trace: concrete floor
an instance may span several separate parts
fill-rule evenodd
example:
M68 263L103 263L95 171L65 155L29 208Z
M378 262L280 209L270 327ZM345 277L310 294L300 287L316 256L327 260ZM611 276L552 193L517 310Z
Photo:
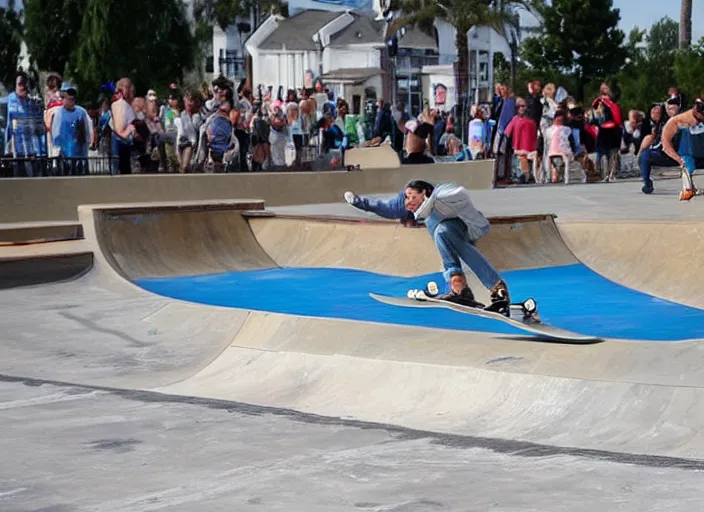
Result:
M0 509L7 512L44 511L61 512L86 511L125 512L166 510L175 512L253 510L280 511L351 511L400 512L514 510L531 511L560 510L581 511L606 510L642 511L647 510L692 511L703 507L704 464L682 464L676 459L645 458L614 462L603 454L576 455L517 445L495 447L489 440L445 436L298 414L290 411L166 396L153 393L114 391L69 385L0 380L0 417L2 421L0 480Z
M12 291L7 291L2 300L7 316L0 321L0 331L16 341L1 344L0 379L0 512L147 511L359 511L392 512L467 511L547 511L642 510L692 511L704 509L704 461L573 449L463 436L448 436L385 425L343 420L219 400L199 399L104 386L152 386L162 379L184 378L193 371L198 354L212 358L222 347L211 346L208 329L194 337L189 348L146 343L168 328L188 305L165 307L158 298L142 297L123 306L153 320L154 326L119 326L119 311L98 300L84 315L115 314L114 331L96 332L94 339L75 337L75 350L43 346L20 325L31 320L13 314ZM631 182L603 185L534 187L472 192L479 208L489 216L555 212L560 220L704 220L704 197L683 204L677 201L678 180L656 182L657 193L649 197L640 193L640 183ZM67 333L79 324L59 306L104 293L94 288L88 291L69 288L71 297L46 296L42 304L16 303L16 311L41 313L57 306ZM110 357L131 357L107 385L99 375L106 363L88 357L95 351ZM365 216L343 203L310 207L287 207L281 211ZM200 324L223 326L224 311L218 311ZM34 327L48 334L58 327L47 320ZM168 366L178 359L179 364L164 378L158 363ZM128 340L114 336L125 329L133 336Z
M488 216L514 216L538 214L557 214L556 222L588 220L606 221L621 220L646 221L687 221L704 219L704 197L696 197L688 202L680 202L677 197L682 185L679 179L655 180L655 191L649 196L641 192L642 182L634 180L610 183L578 184L565 186L561 184L541 186L516 186L499 189L469 191L478 209ZM339 203L315 205L287 206L270 208L278 213L325 214L362 217L375 215L357 210L344 203L342 196ZM704 177L695 175L695 182L704 187ZM434 180L432 176L418 176L418 179ZM390 197L387 195L379 195L375 197Z

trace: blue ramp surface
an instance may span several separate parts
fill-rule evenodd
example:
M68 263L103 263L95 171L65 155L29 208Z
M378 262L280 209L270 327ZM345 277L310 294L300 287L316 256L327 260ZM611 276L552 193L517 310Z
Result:
M443 284L441 273L406 278L348 269L326 268L279 268L275 269L207 275L142 279L134 282L152 293L190 302L312 317L343 319L515 335L526 335L521 331L501 322L443 309L412 309L382 304L369 297L369 293L404 297L409 288L423 288L430 279ZM536 298L543 322L580 334L610 338L657 341L676 341L704 337L704 311L651 296L611 282L581 264L567 266L506 272L502 274L509 286L512 301L521 301L529 297Z

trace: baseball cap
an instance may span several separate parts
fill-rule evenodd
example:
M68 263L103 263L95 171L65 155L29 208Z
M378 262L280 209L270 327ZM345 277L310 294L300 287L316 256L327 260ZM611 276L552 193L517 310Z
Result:
M60 89L60 92L66 93L70 95L75 96L77 93L77 89L74 85L69 82L63 82Z

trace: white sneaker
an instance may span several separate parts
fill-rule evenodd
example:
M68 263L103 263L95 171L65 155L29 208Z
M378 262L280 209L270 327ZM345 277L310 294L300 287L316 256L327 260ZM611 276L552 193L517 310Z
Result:
M357 197L354 193L350 191L346 191L344 194L344 198L347 203L351 205L354 205L354 203L357 198Z

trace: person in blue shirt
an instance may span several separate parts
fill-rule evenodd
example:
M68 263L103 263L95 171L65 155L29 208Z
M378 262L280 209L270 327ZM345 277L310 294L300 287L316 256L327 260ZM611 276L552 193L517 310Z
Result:
M92 122L86 110L76 104L77 89L69 83L63 83L60 91L64 105L56 111L52 120L51 133L53 146L59 150L59 156L64 158L64 173L69 174L88 174L87 162L88 152L91 141L93 130Z
M473 293L468 284L462 266L463 260L489 292L492 303L503 301L510 302L510 298L507 285L493 266L474 245L491 230L489 220L474 207L468 192L464 187L453 183L442 183L435 186L425 180L414 180L407 184L403 191L393 198L385 201L362 198L349 191L345 193L345 200L354 207L367 211L371 211L385 218L397 218L403 221L411 212L416 222L423 221L430 234L441 257L444 269L443 276L449 286L449 292L439 295L439 299L471 307L485 307L476 301ZM502 313L509 316L509 309L505 308Z
M15 85L15 90L8 95L7 106L7 115L5 133L5 153L16 158L33 157L42 157L47 155L46 142L46 132L43 115L43 104L42 99L30 96L30 81L28 76L24 71L16 74ZM14 171L15 177L24 174L32 177L35 172L39 172L39 168L30 162L25 162L21 169L20 164L16 164Z
M219 170L225 166L227 156L226 153L233 148L233 128L229 116L231 108L231 98L226 98L220 103L216 112L209 123L207 130L207 140L211 158L215 168Z
M326 153L333 149L338 149L342 148L345 149L344 144L345 134L335 122L334 116L327 112L319 122L318 127L323 130L322 137L321 152Z

